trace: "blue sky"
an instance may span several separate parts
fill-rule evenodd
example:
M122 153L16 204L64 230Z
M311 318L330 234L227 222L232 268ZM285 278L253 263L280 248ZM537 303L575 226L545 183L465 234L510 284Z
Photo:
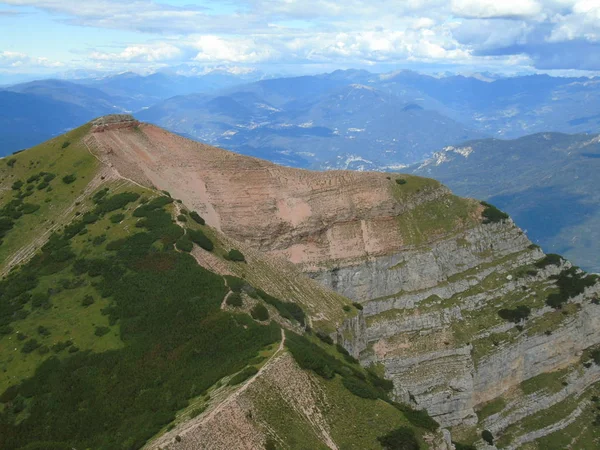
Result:
M600 72L600 0L388 0L370 1L348 0L240 0L218 1L166 0L145 1L87 0L0 0L0 76L54 74L73 75L91 72L152 71L173 66L177 70L201 72L216 67L229 67L239 71L257 69L273 73L311 73L351 67L380 71L408 68L431 72L451 71L463 73L488 71L500 73L547 72L557 74L596 74Z

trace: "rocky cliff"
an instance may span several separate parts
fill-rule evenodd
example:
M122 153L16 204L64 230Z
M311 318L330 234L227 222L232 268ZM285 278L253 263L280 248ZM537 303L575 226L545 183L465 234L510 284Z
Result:
M571 421L564 415L553 416L554 422L541 425L533 420L549 408L563 408L567 394L547 395L545 382L524 396L529 401L511 400L533 380L559 373L570 379L567 392L582 397L573 408L585 409L597 376L596 366L588 363L589 349L600 342L600 308L596 299L600 288L592 283L557 310L546 305L547 296L559 292L558 278L571 268L569 262L547 258L510 219L488 221L482 215L487 207L474 200L458 198L434 180L411 176L339 171L319 173L287 168L186 140L151 125L128 122L118 126L112 123L89 134L86 143L95 156L137 183L164 189L206 218L208 224L253 250L288 260L325 286L363 305L360 314L341 323L334 337L363 363L379 369L394 382L395 397L426 409L444 426L453 427L454 434L483 447L477 437L484 426L504 439L503 447L538 440L562 428L580 426L576 409L571 408ZM529 307L528 320L511 322L500 317L499 310Z

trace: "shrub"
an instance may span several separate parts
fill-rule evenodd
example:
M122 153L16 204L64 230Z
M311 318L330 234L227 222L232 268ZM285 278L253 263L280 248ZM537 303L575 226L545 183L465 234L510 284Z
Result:
M40 205L32 204L28 203L24 203L22 206L21 211L24 214L31 214L35 212L40 209Z
M7 335L11 334L13 332L13 328L11 326L7 325L1 325L0 328L0 336Z
M81 305L85 307L87 307L91 305L95 302L94 298L90 295L86 295L81 302Z
M378 391L366 382L354 377L344 377L342 381L344 386L352 393L357 396L362 398L371 399L377 399L380 395Z
M110 222L116 224L121 222L125 217L125 215L121 213L117 213L110 216L110 219L109 217Z
M189 215L190 215L191 218L199 224L201 225L205 225L205 220L195 211L191 211Z
M362 310L364 309L363 305L357 302L353 302L352 305L358 310Z
M426 410L417 410L413 408L409 405L401 403L391 402L391 404L401 411L409 422L413 425L433 432L437 430L440 425L430 416Z
M38 341L34 339L29 339L24 345L21 350L21 352L27 354L32 352L41 346L41 345Z
M542 269L550 265L559 266L560 266L563 261L563 259L560 255L556 254L546 254L545 257L535 263L535 266Z
M321 331L317 331L316 334L317 337L326 344L333 345L333 341L331 337L327 334Z
M184 235L176 241L176 248L181 251L187 252L191 252L193 248L193 243L187 235Z
M101 337L109 333L110 331L110 327L100 326L95 328L95 335Z
M486 202L480 202L485 207L482 213L483 223L495 223L500 222L509 218L509 215L490 204Z
M521 305L513 309L502 309L498 311L498 315L505 320L510 321L514 323L517 323L528 318L531 312L530 308L524 305Z
M343 308L344 311L347 312L351 311L352 308L348 305L344 305Z
M231 386L239 384L245 381L256 374L259 371L253 366L249 366L244 369L240 372L233 376L230 380L228 384Z
M488 430L484 430L481 435L482 439L488 443L489 445L493 445L494 439L492 433Z
M227 259L231 261L240 262L245 262L245 258L244 256L239 250L235 249L231 249L228 253L227 255Z
M212 251L214 248L213 242L200 230L193 230L189 229L187 233L192 242L196 243L199 246L205 250Z
M179 214L177 217L178 221L183 222L187 222L187 217L183 214Z
M72 345L72 341L69 340L65 342L60 341L53 345L52 347L52 351L55 351L53 352L58 353L71 346Z
M208 408L206 407L208 406L204 405L190 411L189 418L194 418L201 414L202 413Z
M399 185L403 185L407 183L407 180L402 178L398 178L394 181Z
M124 208L128 204L137 200L140 196L140 194L131 192L123 192L111 196L105 197L101 197L97 203L94 213L100 215L120 209Z
M7 166L13 168L15 164L17 161L17 159L15 158L11 158L6 161Z
M68 141L64 141L61 147L63 149L67 148L70 144L70 141L66 140Z
M452 441L452 443L455 447L455 450L477 450L475 446L470 444L464 444Z
M553 276L559 289L559 293L554 293L549 295L546 300L547 305L557 309L561 308L563 304L568 302L569 299L577 296L583 293L587 287L593 286L597 281L597 275L587 275L574 266L564 270L558 276Z
M18 180L14 182L13 181L12 187L11 185L12 190L19 190L23 185L24 183L22 182L24 181Z
M269 313L266 307L263 305L259 303L254 306L251 311L251 316L255 319L261 321L265 321L269 319Z
M64 176L62 179L63 183L68 184L69 184L73 183L76 179L77 178L75 174L71 174Z
M49 295L45 293L34 293L31 298L32 306L35 308L43 307L48 304L49 304Z
M265 450L276 450L277 448L276 443L272 438L268 437L266 440L265 445Z
M420 447L414 432L410 427L400 427L382 436L377 438L383 448L387 450L419 450Z
M52 173L45 173L43 179L44 182L49 183L55 178L56 178L56 175Z
M83 215L81 219L83 223L88 224L92 224L96 222L99 218L99 216L93 213L88 212Z
M226 300L226 304L233 307L241 307L243 304L242 298L240 294L236 292L231 292L228 296Z
M106 235L102 234L104 235L97 236L93 238L92 243L94 246L98 246L105 242L107 238Z
M261 298L268 304L275 307L281 316L291 321L295 321L302 325L306 324L305 323L305 314L301 307L295 303L291 302L285 302L278 299L272 296L261 290L257 290L256 292L260 298ZM253 291L249 289L250 294Z
M50 183L43 181L41 183L37 185L36 189L38 190L42 190L48 187Z
M51 334L49 329L41 325L37 328L38 335L39 334L43 336L48 336Z

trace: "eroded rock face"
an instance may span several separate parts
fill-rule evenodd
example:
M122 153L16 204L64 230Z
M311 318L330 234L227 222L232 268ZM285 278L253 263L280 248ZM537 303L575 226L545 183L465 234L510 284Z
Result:
M482 205L473 200L458 199L437 182L407 176L407 184L395 183L395 175L341 171L311 172L277 166L268 162L217 149L173 135L155 126L140 124L121 127L117 120L114 127L101 125L88 136L87 143L94 154L133 181L165 190L204 217L207 223L254 250L289 260L322 284L362 304L364 310L337 329L336 339L365 364L383 364L386 376L394 381L396 398L424 407L444 426L476 423L476 407L539 374L571 365L585 348L600 342L600 310L589 298L600 290L596 285L569 303L564 315L545 306L544 299L556 286L553 278L568 265L537 268L532 264L544 256L510 220L494 224L481 224ZM498 317L497 310L527 303L532 309L532 317L519 327Z
M553 278L570 264L537 268L532 264L544 256L513 223L479 225L449 238L430 243L421 249L411 249L390 255L311 274L314 279L363 304L366 336L350 339L347 332L342 343L366 364L384 364L386 376L394 381L396 398L422 406L444 426L477 424L476 407L503 394L526 380L541 374L566 367L579 360L582 350L600 342L600 307L589 300L600 290L600 285L588 288L586 293L570 300L575 312L564 315L544 305L545 294L555 287ZM526 302L534 304L532 318L524 324L524 330L518 331L515 324L501 320L496 311ZM539 326L548 314L558 315L560 323L544 328ZM347 328L361 332L360 327L348 324ZM482 323L473 329L473 321Z

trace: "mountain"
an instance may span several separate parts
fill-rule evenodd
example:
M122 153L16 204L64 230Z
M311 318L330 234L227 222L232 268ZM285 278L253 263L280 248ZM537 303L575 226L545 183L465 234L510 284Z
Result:
M149 107L160 101L174 96L205 92L212 92L259 79L264 75L258 72L238 75L231 73L216 71L198 75L180 75L176 73L160 72L147 75L141 75L131 72L101 78L83 79L79 83L98 89L107 94L128 100L125 104L130 111L134 111Z
M468 142L455 147L446 147L424 163L414 168L413 173L433 177L448 185L460 195L485 199L507 211L527 232L534 242L551 252L563 254L589 271L600 272L600 234L600 196L596 187L597 174L600 169L600 135L570 135L554 133L541 133L513 140L486 139Z
M60 80L40 80L11 86L8 90L19 93L35 95L70 104L76 105L89 111L94 117L108 114L122 112L124 109L118 106L119 100L112 97L97 89L87 87L71 82Z
M0 156L8 154L39 143L73 128L81 123L97 116L98 109L89 108L35 94L6 91L0 91Z
M476 200L457 197L437 181L408 174L340 171L316 172L290 168L201 144L126 116L107 116L0 162L0 269L4 277L0 282L0 447L5 448L218 448L485 449L493 441L497 448L594 448L600 437L595 423L600 392L600 282L557 255L544 255L502 210Z
M136 114L139 119L160 125L186 136L253 156L260 156L281 164L299 167L356 169L363 170L416 161L431 153L432 149L448 143L455 143L481 135L434 111L424 109L416 103L407 103L398 97L361 84L342 85L348 80L326 77L302 77L297 79L266 80L252 85L239 87L237 91L218 96L194 95L174 97Z

